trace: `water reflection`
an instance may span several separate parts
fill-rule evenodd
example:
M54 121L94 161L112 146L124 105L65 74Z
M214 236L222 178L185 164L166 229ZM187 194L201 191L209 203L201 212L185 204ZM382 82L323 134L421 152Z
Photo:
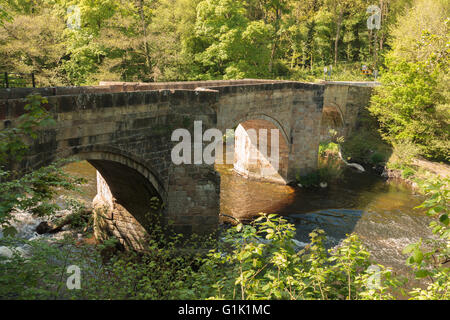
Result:
M70 191L61 190L59 195L73 196L84 202L89 205L91 204L93 200L97 193L96 169L86 161L82 161L80 162L73 162L68 164L64 167L64 171L68 173L78 177L82 177L86 179L87 183L82 186L81 191L75 195Z

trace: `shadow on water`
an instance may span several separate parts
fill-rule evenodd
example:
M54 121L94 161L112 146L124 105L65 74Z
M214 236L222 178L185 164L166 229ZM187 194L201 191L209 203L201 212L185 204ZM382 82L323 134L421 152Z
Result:
M407 269L404 263L406 257L401 252L407 244L417 241L420 237L428 239L431 235L428 226L430 219L421 210L413 209L423 201L423 197L412 193L408 187L400 183L387 182L376 174L368 172L360 173L350 169L346 169L342 180L325 188L318 188L306 189L298 187L286 186L247 180L234 173L231 166L215 165L221 176L221 212L244 221L253 219L261 212L279 214L285 216L289 222L294 224L297 231L295 239L304 243L309 243L309 233L318 228L323 229L327 235L326 247L330 248L336 245L350 233L356 233L371 253L373 260L399 271Z

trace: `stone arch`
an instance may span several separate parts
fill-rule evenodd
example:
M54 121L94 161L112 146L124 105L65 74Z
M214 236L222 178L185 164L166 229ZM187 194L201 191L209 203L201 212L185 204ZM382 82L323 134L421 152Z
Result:
M284 184L288 183L289 140L285 131L278 121L266 115L260 114L258 115L249 115L240 119L235 130L235 136L234 157L233 166L235 171L245 177L257 180L262 180Z
M110 146L103 146L105 147L89 148L91 147L83 148L78 148L73 150L72 154L65 158L72 158L75 160L97 161L95 162L106 161L114 162L134 170L148 180L153 187L164 201L167 199L167 192L162 180L156 172L147 161L142 160L130 153Z
M271 123L279 129L283 136L287 144L288 142L288 145L290 140L289 138L289 134L284 128L279 121L274 118L263 113L252 113L237 119L237 120L232 123L232 128L236 128L239 124L249 120L263 120L267 121Z
M69 150L58 154L56 158L65 158L76 161L87 160L97 171L97 195L93 201L95 228L95 236L99 239L105 239L111 236L115 236L125 248L140 250L145 248L143 242L151 228L151 220L148 215L151 211L151 198L157 197L161 204L167 202L167 192L158 175L146 162L129 153L110 146L100 147L81 147Z
M341 107L338 105L333 103L329 103L323 107L321 122L320 135L320 141L322 142L331 141L331 136L329 131L332 129L337 131L339 137L340 136L344 135L345 122Z

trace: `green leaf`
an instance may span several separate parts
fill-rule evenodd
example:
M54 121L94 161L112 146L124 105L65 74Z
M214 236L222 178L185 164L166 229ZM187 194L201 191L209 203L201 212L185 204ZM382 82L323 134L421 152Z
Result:
M413 253L413 257L415 262L418 264L420 264L421 263L423 259L423 255L422 251L418 248L416 248Z
M408 245L403 249L402 253L404 254L408 254L412 252L416 247L418 245L414 244L410 244Z
M432 273L426 270L418 270L415 274L418 279L419 277L419 279L427 277L428 275L432 275L430 274Z
M17 229L12 226L8 226L4 228L3 229L3 235L6 237L13 237L18 233Z
M450 225L449 224L449 219L448 214L444 214L440 216L439 221L445 225L446 226Z

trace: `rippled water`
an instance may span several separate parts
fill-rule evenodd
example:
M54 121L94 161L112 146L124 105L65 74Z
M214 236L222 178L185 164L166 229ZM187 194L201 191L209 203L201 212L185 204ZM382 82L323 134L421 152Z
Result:
M231 165L215 165L221 177L221 212L242 220L251 219L260 212L276 213L284 216L297 227L296 240L303 242L309 242L308 234L315 228L320 228L326 231L328 238L327 247L335 246L349 233L356 232L370 251L374 260L399 271L404 268L405 257L400 252L408 244L417 240L421 237L431 237L428 227L429 219L422 211L413 208L423 202L423 197L412 193L410 189L400 183L392 182L388 183L378 176L370 173L359 173L350 169L344 172L343 180L326 188L308 189L247 180L233 172ZM89 202L95 195L96 191L95 169L86 162L69 164L66 170L71 173L81 175L89 180L82 198Z
M428 227L430 220L421 210L413 209L424 200L422 196L415 194L407 187L400 183L386 181L377 175L369 173L359 173L347 168L342 180L325 188L319 188L307 189L246 180L234 173L231 166L216 166L221 176L221 212L243 220L252 219L260 212L275 213L286 216L289 221L295 225L297 230L296 239L302 242L309 242L309 232L317 228L323 229L327 235L327 247L336 246L348 234L353 232L357 233L371 253L374 260L398 271L406 270L404 263L406 257L400 253L407 244L417 241L420 237L427 238L432 237Z

